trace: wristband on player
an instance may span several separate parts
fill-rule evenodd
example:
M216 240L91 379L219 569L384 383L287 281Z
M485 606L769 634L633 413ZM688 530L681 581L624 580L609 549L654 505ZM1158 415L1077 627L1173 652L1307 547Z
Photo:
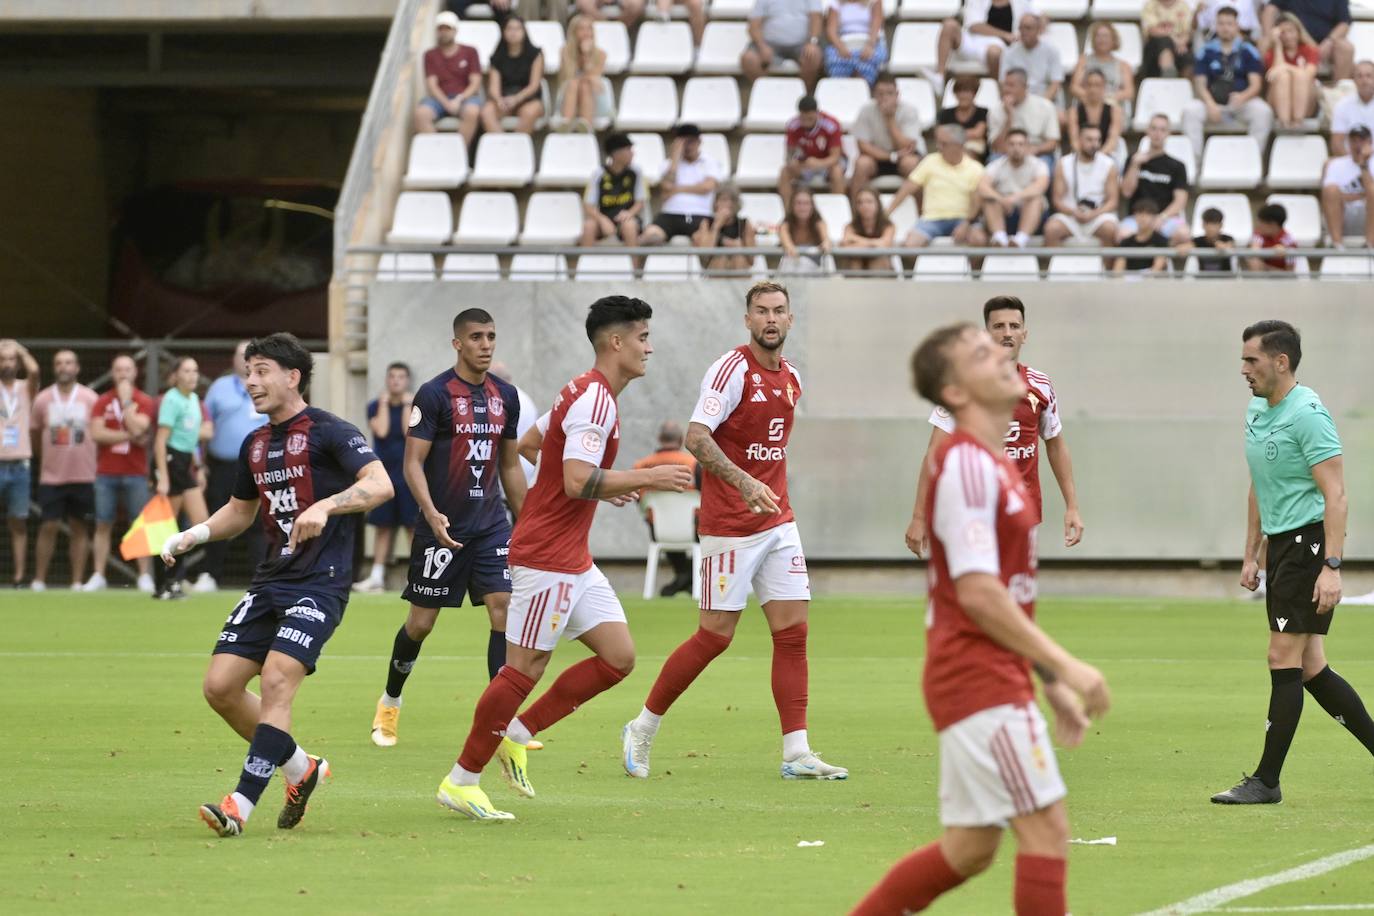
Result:
M1055 683L1057 679L1056 675L1051 671L1038 663L1033 663L1032 668L1044 685L1049 685Z

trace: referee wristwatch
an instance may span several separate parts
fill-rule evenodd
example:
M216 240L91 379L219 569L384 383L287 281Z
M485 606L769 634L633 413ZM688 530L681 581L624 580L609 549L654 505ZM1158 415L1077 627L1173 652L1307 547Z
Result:
M1339 557L1330 556L1325 558L1324 563L1325 566L1333 570L1340 571L1342 564L1342 559Z

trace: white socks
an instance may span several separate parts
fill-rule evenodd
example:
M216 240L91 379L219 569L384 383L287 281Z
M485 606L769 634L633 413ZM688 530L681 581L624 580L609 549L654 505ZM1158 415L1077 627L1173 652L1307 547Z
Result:
M394 698L390 696L384 692L380 700L381 705L385 707L398 708L402 705L402 700L399 696Z
M290 784L298 784L304 779L309 770L310 760L305 751L298 744L293 754L281 767L283 774Z
M634 727L643 734L652 736L656 734L660 727L662 716L653 713L645 706L633 722Z
M1008 244L1008 237L1005 231L1000 231L1001 230L993 233L991 240L994 244L1004 246Z
M788 761L795 760L800 757L810 753L807 732L804 728L783 735L783 760Z
M246 822L255 808L255 804L238 792L233 792L232 796L238 808L239 814L243 821Z
M1027 233L1023 232L1017 232L1013 237L1016 245L1023 248L1027 247L1029 242L1029 237Z
M480 773L475 773L465 770L459 765L455 763L449 775L449 780L454 783L461 786L474 786L479 785Z
M510 722L505 731L505 737L518 744L525 745L531 740L533 736L518 717Z
M369 575L369 579L380 582L384 580L385 572L385 568L384 564L374 562Z

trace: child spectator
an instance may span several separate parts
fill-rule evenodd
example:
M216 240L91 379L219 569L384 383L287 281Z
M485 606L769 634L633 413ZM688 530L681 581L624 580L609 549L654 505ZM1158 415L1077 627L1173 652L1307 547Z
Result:
M1182 257L1192 253L1197 253L1198 268L1200 273L1213 273L1229 275L1233 273L1233 254L1235 250L1235 241L1233 237L1223 232L1223 212L1216 208L1207 208L1202 215L1203 234L1192 238L1191 242L1178 246L1178 252ZM1213 249L1221 254L1208 256L1197 252L1196 249Z
M1252 251L1267 250L1274 256L1264 258L1246 257L1246 270L1259 272L1293 272L1295 268L1294 259L1287 254L1287 250L1296 246L1296 242L1284 227L1287 216L1286 208L1278 204L1267 204L1259 209L1256 218L1255 231L1250 244Z
M1156 230L1159 212L1159 206L1153 199L1140 198L1133 203L1131 214L1136 226L1135 233L1119 241L1118 246L1125 248L1162 248L1168 245L1167 239ZM1162 255L1157 256L1144 255L1138 256L1115 257L1112 272L1119 274L1163 273L1167 268L1167 258Z

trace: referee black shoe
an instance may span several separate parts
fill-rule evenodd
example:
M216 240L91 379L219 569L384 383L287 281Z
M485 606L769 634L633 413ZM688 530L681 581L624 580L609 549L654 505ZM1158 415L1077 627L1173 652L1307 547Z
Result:
M1269 787L1258 777L1245 775L1240 783L1230 789L1212 796L1210 801L1215 804L1234 805L1275 804L1282 802L1282 794L1279 786Z

